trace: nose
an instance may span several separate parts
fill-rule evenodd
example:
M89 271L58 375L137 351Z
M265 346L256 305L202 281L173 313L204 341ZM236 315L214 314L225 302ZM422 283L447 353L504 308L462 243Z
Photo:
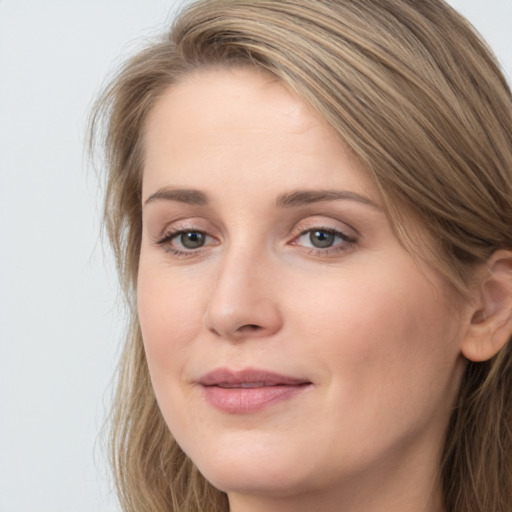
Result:
M276 294L274 289L275 283L272 266L268 264L259 256L252 257L244 250L224 256L223 261L219 262L213 288L204 317L204 324L207 329L216 336L232 340L269 337L279 331L282 325L282 319Z

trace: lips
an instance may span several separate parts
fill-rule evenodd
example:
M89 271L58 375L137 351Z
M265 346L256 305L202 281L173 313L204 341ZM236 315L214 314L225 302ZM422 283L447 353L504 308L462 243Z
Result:
M306 379L293 377L255 369L247 369L240 371L233 371L226 369L218 369L203 376L199 381L207 400L212 406L221 411L234 414L242 414L257 411L276 403L291 399L313 385Z

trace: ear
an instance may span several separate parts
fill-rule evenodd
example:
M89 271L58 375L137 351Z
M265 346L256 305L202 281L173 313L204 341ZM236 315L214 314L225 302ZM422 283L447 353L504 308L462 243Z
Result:
M484 274L476 294L475 309L466 335L462 342L462 353L468 359L475 362L488 360L498 353L500 349L504 347L512 335L512 251L504 250L497 250L487 261Z

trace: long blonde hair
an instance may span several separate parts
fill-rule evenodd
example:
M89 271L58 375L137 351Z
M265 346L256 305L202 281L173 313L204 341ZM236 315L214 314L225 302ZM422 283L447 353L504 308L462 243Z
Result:
M142 138L145 119L161 93L193 70L207 66L255 66L273 74L325 118L359 157L385 198L386 207L401 240L413 248L402 219L406 211L419 217L438 242L440 251L431 260L461 294L467 293L475 264L485 261L496 249L512 247L512 100L509 88L488 48L467 21L441 0L200 0L183 11L169 32L128 61L101 97L92 120L92 131L103 140L108 170L106 177L105 223L114 250L131 317L111 420L112 460L122 506L126 512L171 512L228 511L227 497L208 483L174 441L158 409L150 383L136 311L135 293L141 236L141 180L144 156ZM512 370L510 342L494 359L481 363L468 363L456 406L452 414L441 467L445 503L448 512L509 512L512 508Z

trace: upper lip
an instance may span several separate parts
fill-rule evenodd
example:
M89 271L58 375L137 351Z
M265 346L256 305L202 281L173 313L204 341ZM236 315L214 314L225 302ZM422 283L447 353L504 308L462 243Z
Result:
M307 379L278 374L273 372L257 369L232 370L224 368L220 368L212 371L200 378L199 383L204 386L233 387L258 387L277 386L281 385L286 386L295 386L307 384L312 384Z

